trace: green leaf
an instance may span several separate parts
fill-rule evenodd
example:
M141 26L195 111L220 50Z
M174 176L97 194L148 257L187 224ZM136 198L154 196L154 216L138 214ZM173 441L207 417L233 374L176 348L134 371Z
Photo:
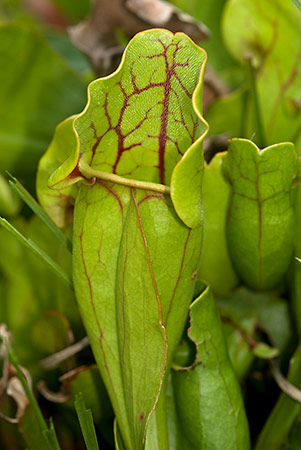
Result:
M85 96L85 84L49 46L40 33L30 25L4 23L0 25L0 56L1 66L6 68L0 72L0 113L1 117L0 130L0 164L2 171L6 169L17 175L34 172L39 158L49 144L55 125L71 113L79 111L83 107Z
M84 398L81 392L75 396L75 400L74 402L80 425L84 438L87 450L98 450L99 448L96 435L92 414L90 409L86 409Z
M171 198L176 211L179 216L188 227L193 228L201 227L203 223L202 187L203 175L203 165L201 162L201 158L203 140L208 132L209 126L202 117L202 82L204 73L206 58L201 68L199 82L192 96L192 103L194 110L197 114L200 121L202 121L202 135L194 142L174 168L171 179ZM184 121L183 112L181 120ZM194 139L197 137L194 134Z
M290 433L287 445L288 446L290 450L298 450L299 444L300 446L301 436L301 419L300 414L299 416L295 421ZM300 7L301 9L301 4Z
M140 448L146 423L159 391L166 364L166 344L162 326L166 325L169 348L169 361L181 335L193 289L193 275L196 269L201 243L199 230L189 230L175 215L170 200L159 194L136 189L134 197L129 188L115 184L96 183L93 187L82 187L75 207L74 250L74 279L77 295L95 356L110 395L123 439L136 439L140 440L136 443L126 445L130 448ZM165 268L169 267L169 279L163 276ZM95 246L94 242L99 242L101 246ZM147 384L141 386L143 378ZM105 216L109 212L110 220ZM129 419L130 425L125 424Z
M134 203L129 188L117 185L96 185L91 188L81 187L75 210L74 260L75 266L74 280L78 299L94 353L112 401L119 427L127 448L140 448L143 442L146 423L158 396L166 362L166 340L160 316L160 301L157 296L148 256ZM102 220L98 219L96 227L92 226L99 211L103 211ZM111 220L106 219L105 211L110 211ZM145 370L153 375L148 378L144 377ZM99 241L99 247L91 244ZM96 301L100 294L102 301Z
M191 229L187 228L178 218L173 209L171 200L166 196L156 197L152 194L137 189L135 193L139 207L139 211L149 250L151 262L161 302L163 315L163 323L166 327L168 342L168 349L167 372L172 362L173 356L184 329L187 318L189 304L192 299L194 285L196 278L196 274L202 243L202 232L201 228ZM157 426L157 440L159 448L166 439L166 430L164 430L165 400L166 379L163 384L158 404L155 411Z
M260 112L262 116L264 140L269 145L279 142L286 141L295 142L300 132L300 123L301 117L300 100L301 71L299 46L291 43L298 43L300 39L300 12L291 1L281 0L274 1L266 0L259 2L255 0L229 0L224 11L222 26L224 41L233 57L244 66L250 61L255 70L255 82ZM244 120L248 122L244 136L251 136L256 130L254 97L249 99L244 111ZM281 60L281 73L278 69ZM256 138L260 137L256 134L255 141L260 145Z
M204 247L202 253L200 265L198 272L198 278L208 283L215 294L220 295L224 295L230 292L238 283L238 279L231 262L227 245L226 232L226 226L231 189L223 174L222 167L226 154L224 153L219 153L211 160L210 164L205 165L204 177L202 189L202 193L205 219L204 224Z
M270 346L265 343L258 343L252 350L253 354L257 357L261 359L269 360L274 358L277 356L279 356L279 350Z
M297 258L301 258L301 187L299 183L293 190L293 200L295 219L296 223L295 230L296 235L295 240L294 254L295 256L292 263L291 278L291 293L293 302L294 312L295 312L294 317L296 322L297 330L300 337L301 333L301 266L300 262ZM296 180L301 180L301 161L299 158L297 171Z
M228 319L248 334L252 339L256 340L255 332L256 330L256 325L267 334L272 346L277 347L282 353L286 350L292 335L291 321L288 303L286 299L282 299L276 296L275 293L260 293L252 291L242 286L224 299L219 299L219 305L223 318ZM243 325L246 321L246 327Z
M73 209L76 196L78 191L78 187L75 183L82 178L81 174L76 171L78 152L77 143L73 128L74 115L67 119L57 126L53 139L46 153L40 160L37 175L36 183L37 195L42 206L54 222L59 227L63 227L69 224L73 218ZM69 177L70 181L58 186L59 192L48 188L49 175L52 173L60 173L62 169L72 172L72 176Z
M297 157L293 144L289 143L276 144L260 151L257 146L250 141L243 139L232 139L230 143L224 167L232 185L232 195L227 226L227 234L229 250L236 271L245 283L254 289L261 290L268 290L278 285L286 272L292 256L294 236L294 218L291 197L291 186L297 167Z
M167 330L169 353L168 359L171 363L175 349L182 335L186 323L189 305L192 299L198 264L202 246L202 232L200 228L190 229L184 225L175 213L172 202L168 196L156 196L150 192L137 189L135 193L139 211L148 246L152 266L162 306L163 322Z
M223 319L223 329L225 336L229 357L235 373L239 381L243 380L248 373L251 366L255 358L250 348L250 344L246 340L244 333L248 336L253 337L256 324L256 319L252 318L253 317L240 319L238 324L234 322L227 320L227 316L224 315L223 309L221 312Z
M127 412L131 428L134 432L135 442L134 448L140 448L145 438L145 431L149 416L156 404L162 383L165 370L167 355L167 338L163 320L162 307L148 247L145 242L146 236L134 192L132 190L132 196L123 228L117 267L116 288L117 314L117 329L119 341L121 347L120 360L124 390L124 395Z
M203 168L200 164L200 149L202 149L202 140L205 136L204 134L201 139L195 142L176 166L173 172L171 180L171 189L170 194L175 209L178 215L189 228L199 228L203 226L202 201L201 191L203 176Z
M208 287L200 297L193 302L190 308L190 315L191 325L188 332L190 339L195 343L197 359L194 366L173 373L174 390L179 421L179 428L183 436L184 446L179 448L189 449L212 448L239 448L246 449L250 448L248 426L239 385L229 360L226 345L218 312L212 293Z

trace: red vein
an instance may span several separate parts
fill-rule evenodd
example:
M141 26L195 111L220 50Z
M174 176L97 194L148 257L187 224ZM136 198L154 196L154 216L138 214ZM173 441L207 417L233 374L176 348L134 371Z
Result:
M121 201L119 197L115 191L106 183L103 181L99 179L97 179L98 184L99 184L105 188L108 192L111 195L116 199L119 205L120 210L123 217L123 206Z
M88 284L90 296L90 301L93 311L94 316L97 326L99 333L99 341L100 347L103 357L104 366L107 373L111 388L115 398L116 404L120 409L119 404L118 397L116 393L114 385L108 365L105 351L103 345L103 341L105 340L102 328L99 322L95 306L94 299L93 291L90 277L88 274L86 263L84 255L83 244L82 240L83 236L83 229L79 237L80 241L81 257L83 264L85 277L86 277Z
M122 352L122 362L124 362L125 344L127 338L126 335L126 330L125 311L125 294L124 296L125 290L125 276L127 261L128 257L128 253L126 251L125 258L123 263L122 282L122 315L123 329L123 333ZM126 248L128 248L128 245L126 245ZM126 235L126 239L127 241L127 237Z
M176 54L186 46L180 46L180 42L166 44L160 39L156 40L162 45L162 52L154 55L145 56L146 59L160 58L164 58L166 76L165 81L159 82L153 82L153 76L157 69L154 69L151 74L147 85L143 87L137 86L136 76L134 72L135 61L133 61L129 71L132 91L128 93L122 84L122 80L117 82L123 96L123 104L121 108L117 124L114 127L108 109L108 93L105 94L105 100L102 106L108 123L108 129L100 136L98 136L93 122L90 126L93 131L95 141L92 148L92 160L103 138L112 130L117 134L117 153L115 161L112 166L112 172L117 173L118 166L124 152L129 151L133 148L138 147L142 147L143 142L137 142L125 146L125 139L137 130L142 127L153 107L157 105L162 105L162 111L160 117L160 127L158 135L153 137L158 140L158 165L154 166L159 170L159 182L165 185L165 154L168 141L172 143L176 148L179 154L183 154L180 149L177 141L169 137L167 132L168 126L169 107L171 91L175 94L181 114L181 121L179 121L184 127L192 140L195 135L197 124L193 121L193 128L192 133L185 122L182 108L178 93L172 86L172 79L175 79L185 94L191 99L192 95L185 86L176 71L177 67L189 67L189 60L182 62L176 62ZM159 101L145 112L145 115L135 127L126 133L123 133L122 128L125 112L130 106L130 99L134 96L138 95L146 91L156 87L164 88L163 99ZM174 47L171 57L171 61L169 61L168 50L172 47ZM140 54L139 58L143 58Z
M189 229L187 235L187 237L184 244L183 252L180 265L178 276L173 290L171 299L169 305L168 311L166 316L165 325L166 327L167 325L168 319L173 303L175 296L176 291L178 287L181 277L184 265L185 256L186 256L187 245L190 237L191 231L191 229Z
M258 201L257 203L258 207L258 222L259 226L258 233L258 241L257 245L258 253L258 267L259 285L263 284L262 283L262 247L261 249L262 243L262 204L259 185L259 179L258 166L256 163L256 171L257 175L255 184L256 188L257 195Z
M148 245L145 233L143 226L139 209L137 201L133 189L131 189L131 192L134 202L137 213L139 224L143 239L146 251L148 264L150 271L156 296L158 303L160 315L160 324L163 328L164 327L163 322L163 316L161 303L157 286L155 277L153 271Z
M152 279L158 304L160 317L160 325L163 331L163 335L165 342L165 351L164 364L161 377L157 395L152 409L149 414L146 423L144 431L144 440L145 442L147 426L151 415L155 409L158 402L159 396L161 391L166 368L168 352L168 344L166 328L163 324L163 316L162 307L157 286L152 266L151 261L148 244L142 222L139 209L133 188L131 191L137 213L139 224L143 239L146 251L149 269L151 274Z
M158 193L154 193L150 194L144 197L140 200L138 204L139 206L146 201L148 201L148 200L156 198L157 199L165 199L164 194Z

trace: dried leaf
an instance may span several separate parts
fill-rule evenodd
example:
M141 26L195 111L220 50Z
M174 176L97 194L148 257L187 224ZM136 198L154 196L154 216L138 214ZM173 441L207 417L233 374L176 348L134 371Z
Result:
M43 396L45 398L49 401L53 403L58 403L60 404L65 403L70 399L70 395L62 390L55 392L51 391L44 380L40 380L37 384L37 388L38 390Z
M58 366L62 362L74 355L80 351L84 348L89 345L89 341L88 337L85 337L76 343L67 347L60 351L55 353L44 359L40 362L40 366L44 368L45 370L49 370L54 368Z
M26 395L20 380L15 376L9 379L7 389L6 391L8 395L13 398L17 405L17 410L16 417L17 421L19 421L21 417L22 418L29 403L28 399Z
M70 38L75 45L87 55L91 62L94 69L99 76L103 76L115 69L120 59L123 49L119 44L117 37L117 32L122 30L128 39L132 38L136 33L151 27L164 27L174 32L181 31L187 34L195 41L200 41L206 39L209 34L207 27L173 6L160 0L110 0L109 2L105 0L95 0L94 5L90 14L86 20L69 29Z

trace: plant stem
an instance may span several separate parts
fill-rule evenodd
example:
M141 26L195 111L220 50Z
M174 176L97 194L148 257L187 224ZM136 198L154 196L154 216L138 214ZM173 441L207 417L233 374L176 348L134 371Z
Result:
M264 426L264 427L260 434L255 447L255 450L278 450L282 449L293 424L300 413L301 407L300 403L293 400L284 393L282 393ZM290 363L290 367L288 375L288 380L299 388L301 387L300 379L301 359L301 346L299 346Z
M253 102L254 106L255 120L257 129L258 137L257 141L258 145L260 148L264 148L266 146L265 143L263 124L262 118L259 101L256 85L256 81L255 74L251 59L248 59L248 70L249 74L250 86L251 95Z
M242 107L240 125L240 136L243 137L247 138L248 137L246 134L246 119L247 115L246 114L249 97L249 92L247 88L246 88L245 92L242 95Z
M170 188L167 186L162 184L151 182L147 182L126 178L122 177L118 175L93 169L89 166L85 162L81 160L79 164L79 168L81 173L88 179L92 180L92 184L94 178L112 182L130 187L135 188L145 189L164 194L170 194Z

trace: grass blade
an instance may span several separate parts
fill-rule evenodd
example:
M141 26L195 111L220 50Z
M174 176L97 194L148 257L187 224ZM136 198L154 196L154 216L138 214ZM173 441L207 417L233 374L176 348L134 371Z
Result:
M60 447L57 438L52 419L50 419L50 425L48 429L43 431L43 434L46 440L50 450L60 450Z
M4 342L9 360L15 369L18 377L22 385L26 395L30 403L37 421L39 425L43 435L45 437L49 450L60 450L60 447L57 438L55 430L52 421L50 424L49 429L42 414L38 404L29 386L26 378L23 372L20 367L17 357L13 350L8 341L4 340Z
M83 396L81 392L75 396L75 400L74 402L80 425L86 446L88 450L99 450L92 414L91 410L86 408Z
M68 284L71 289L73 289L73 284L71 279L59 265L55 262L41 249L30 239L28 239L24 236L11 224L5 219L0 217L0 224L8 231L13 235L26 247L30 250L47 264L49 268Z
M301 11L301 4L300 0L293 0L293 1L300 11Z
M48 227L61 243L72 253L72 245L71 243L56 225L49 217L41 207L39 204L24 187L19 181L8 172L7 173L11 179L9 183L11 187L17 194L29 207Z

